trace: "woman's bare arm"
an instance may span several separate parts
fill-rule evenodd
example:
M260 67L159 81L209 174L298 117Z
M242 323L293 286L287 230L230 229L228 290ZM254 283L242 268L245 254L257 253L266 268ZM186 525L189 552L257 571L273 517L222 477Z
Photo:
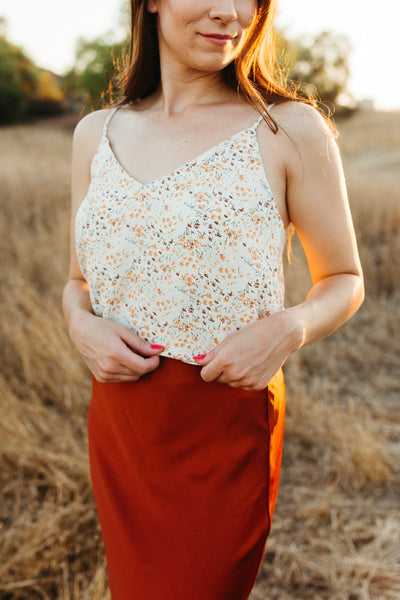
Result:
M292 116L291 129L291 136L299 151L297 161L294 154L288 166L287 202L290 219L295 228L305 252L313 284L304 303L290 309L295 318L302 324L302 345L307 345L321 339L341 326L358 310L364 299L364 288L363 277L349 205L343 169L337 144L330 134L321 116L309 107L301 105L298 114Z
M74 131L71 167L71 196L72 202L70 232L70 264L68 281L63 291L63 312L68 326L71 339L81 354L89 368L99 382L120 382L133 381L158 367L160 358L156 355L162 351L162 347L154 347L126 327L109 320L96 316L93 312L90 300L89 289L80 269L75 249L75 221L77 210L87 194L90 182L90 163L99 143L106 112L101 110L86 116L79 122Z
M249 325L230 335L198 363L204 366L200 374L207 381L216 381L247 389L263 389L291 353L303 346L317 341L333 332L348 320L358 309L363 302L364 294L363 278L347 196L342 166L338 149L322 118L314 109L304 105L291 103L287 107L283 106L276 118L289 135L282 143L287 177L286 195L289 217L298 234L306 255L313 284L304 302Z

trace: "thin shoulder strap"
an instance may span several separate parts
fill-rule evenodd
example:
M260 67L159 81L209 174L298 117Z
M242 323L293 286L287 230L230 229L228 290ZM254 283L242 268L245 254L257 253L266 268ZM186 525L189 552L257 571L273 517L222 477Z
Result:
M107 137L107 133L109 124L113 116L117 110L118 110L119 106L116 106L111 109L110 110L104 122L103 129L103 137Z
M258 126L265 117L267 117L268 120L268 114L266 111L262 111L262 113L258 118L253 127L254 130L256 130ZM275 103L274 103L267 105L268 111L269 112L271 111L271 107L272 109L274 105L275 107Z

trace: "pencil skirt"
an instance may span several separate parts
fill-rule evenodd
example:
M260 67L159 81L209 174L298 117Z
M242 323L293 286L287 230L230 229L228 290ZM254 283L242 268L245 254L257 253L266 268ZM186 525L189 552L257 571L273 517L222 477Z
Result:
M199 366L160 356L160 365L156 370L131 383L100 383L92 378L92 394L88 417L88 434L91 477L106 556L110 589L112 600L246 600L249 596L261 564L277 496L281 461L285 405L283 374L280 369L263 391L251 391L201 379Z

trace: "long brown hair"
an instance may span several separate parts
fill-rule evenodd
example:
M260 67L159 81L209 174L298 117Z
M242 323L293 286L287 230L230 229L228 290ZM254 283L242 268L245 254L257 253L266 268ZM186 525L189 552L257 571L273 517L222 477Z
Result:
M224 68L221 73L223 80L232 90L237 91L264 116L265 121L275 134L278 130L278 125L268 111L268 104L284 102L290 100L301 101L318 108L317 98L286 79L284 73L277 60L275 38L273 23L277 7L277 0L258 0L257 14L242 43L237 58ZM160 81L160 69L157 27L157 15L146 10L146 0L130 0L130 16L131 20L129 57L125 57L125 65L117 76L117 86L123 98L116 104L123 105L143 99L158 89Z

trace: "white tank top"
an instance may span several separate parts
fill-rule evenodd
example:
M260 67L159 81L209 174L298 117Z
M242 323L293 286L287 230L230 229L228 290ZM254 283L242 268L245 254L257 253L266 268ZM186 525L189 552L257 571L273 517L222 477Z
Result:
M76 249L81 271L88 284L94 313L127 326L147 341L166 346L163 355L195 365L194 356L208 352L232 332L282 309L284 298L282 256L285 240L285 228L264 172L256 132L262 116L249 128L238 132L166 175L145 184L139 182L124 170L112 150L107 134L109 121L118 107L113 107L107 116L100 142L91 164L91 182L86 196L79 207L76 217Z

